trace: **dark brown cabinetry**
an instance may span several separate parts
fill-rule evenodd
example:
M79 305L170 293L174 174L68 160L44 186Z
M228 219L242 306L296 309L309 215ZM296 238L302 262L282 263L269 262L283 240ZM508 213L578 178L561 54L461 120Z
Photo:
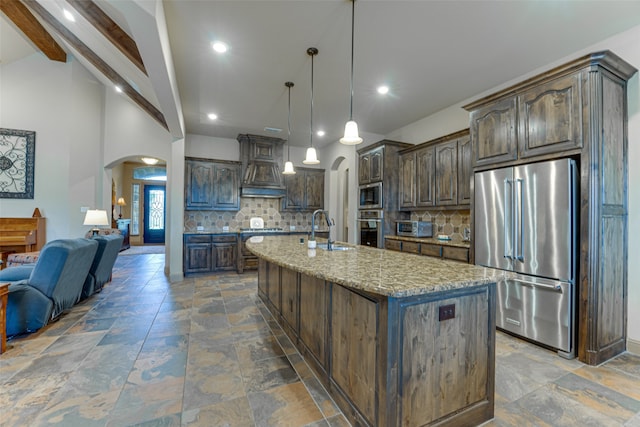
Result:
M295 271L288 269L281 269L281 313L284 319L292 330L297 333L298 329L299 303L299 292L298 275Z
M459 246L454 246L416 241L400 240L389 238L385 239L385 249L398 251L417 254L465 262L469 262L470 248Z
M360 154L359 157L359 184L361 185L375 182L379 182L383 180L384 166L384 147L379 147Z
M477 170L569 156L576 159L580 173L579 216L579 265L576 291L578 295L578 316L577 347L579 360L596 366L626 349L627 296L627 218L628 212L627 189L628 178L627 137L627 81L637 70L610 51L589 54L466 106L470 113L471 136L474 147L474 165Z
M464 207L470 203L471 163L469 130L464 130L416 146L402 151L400 158L399 208L405 210L435 207L451 208Z
M240 162L229 162L203 159L187 158L185 162L185 210L239 210L240 204L239 189Z
M299 333L300 339L312 357L322 370L326 371L328 365L326 352L328 335L328 313L330 292L329 288L330 284L321 279L310 276L304 274L300 274L300 310Z
M183 268L185 274L198 273L209 273L219 271L237 270L237 236L228 234L184 234L184 251Z
M324 179L325 173L324 169L317 169L297 167L295 175L286 175L284 181L285 181L286 193L282 203L282 210L315 210L324 208Z

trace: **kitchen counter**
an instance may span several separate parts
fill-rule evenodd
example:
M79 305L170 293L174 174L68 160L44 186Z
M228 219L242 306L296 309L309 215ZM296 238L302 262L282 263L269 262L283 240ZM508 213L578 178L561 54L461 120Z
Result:
M299 238L283 236L265 236L262 242L256 243L248 241L247 248L256 255L269 261L290 269L351 288L391 297L403 297L475 286L498 281L502 276L502 271L451 261L356 245L340 244L354 248L344 251L308 250L306 244L299 244Z
M258 257L258 295L353 425L373 426L428 425L448 426L479 425L492 418L494 414L496 283L502 272L458 262L363 246L340 244L352 248L338 251L312 250L296 236L265 236L258 242L247 241L246 248Z
M459 247L466 248L470 248L471 242L460 239L445 240L441 240L436 238L430 237L432 238L422 237L423 238L414 237L391 235L384 235L385 239L404 241L423 243L435 244L445 246Z

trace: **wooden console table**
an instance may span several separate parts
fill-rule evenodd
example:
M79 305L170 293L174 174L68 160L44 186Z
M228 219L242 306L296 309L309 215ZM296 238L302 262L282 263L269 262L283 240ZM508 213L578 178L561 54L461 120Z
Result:
M6 351L6 311L8 300L8 291L9 283L0 284L0 355Z

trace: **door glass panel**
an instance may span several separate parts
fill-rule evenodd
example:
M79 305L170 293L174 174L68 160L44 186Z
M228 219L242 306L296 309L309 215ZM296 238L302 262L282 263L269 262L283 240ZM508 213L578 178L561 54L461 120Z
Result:
M149 200L150 204L148 222L150 230L160 230L164 229L164 211L164 190L151 190L149 193Z

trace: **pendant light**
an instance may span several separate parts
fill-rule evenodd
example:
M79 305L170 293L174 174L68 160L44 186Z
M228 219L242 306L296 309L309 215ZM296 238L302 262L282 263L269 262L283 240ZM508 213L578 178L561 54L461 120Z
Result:
M359 137L357 124L353 119L353 97L354 89L353 85L354 65L354 27L355 5L356 0L352 0L352 15L351 48L351 72L350 95L350 120L346 123L344 137L339 139L341 144L348 145L356 145L362 143L363 139Z
M320 162L317 158L317 154L315 149L312 144L313 136L313 112L314 90L314 65L313 67L314 56L318 54L318 49L313 47L307 48L307 54L311 56L311 99L310 122L310 146L307 150L305 160L303 160L303 164L319 164Z
M290 124L291 108L291 89L294 85L294 83L289 81L284 84L288 89L288 128L287 151L287 160L285 163L283 174L286 175L292 175L296 173L293 164L290 160L290 148L291 128Z

